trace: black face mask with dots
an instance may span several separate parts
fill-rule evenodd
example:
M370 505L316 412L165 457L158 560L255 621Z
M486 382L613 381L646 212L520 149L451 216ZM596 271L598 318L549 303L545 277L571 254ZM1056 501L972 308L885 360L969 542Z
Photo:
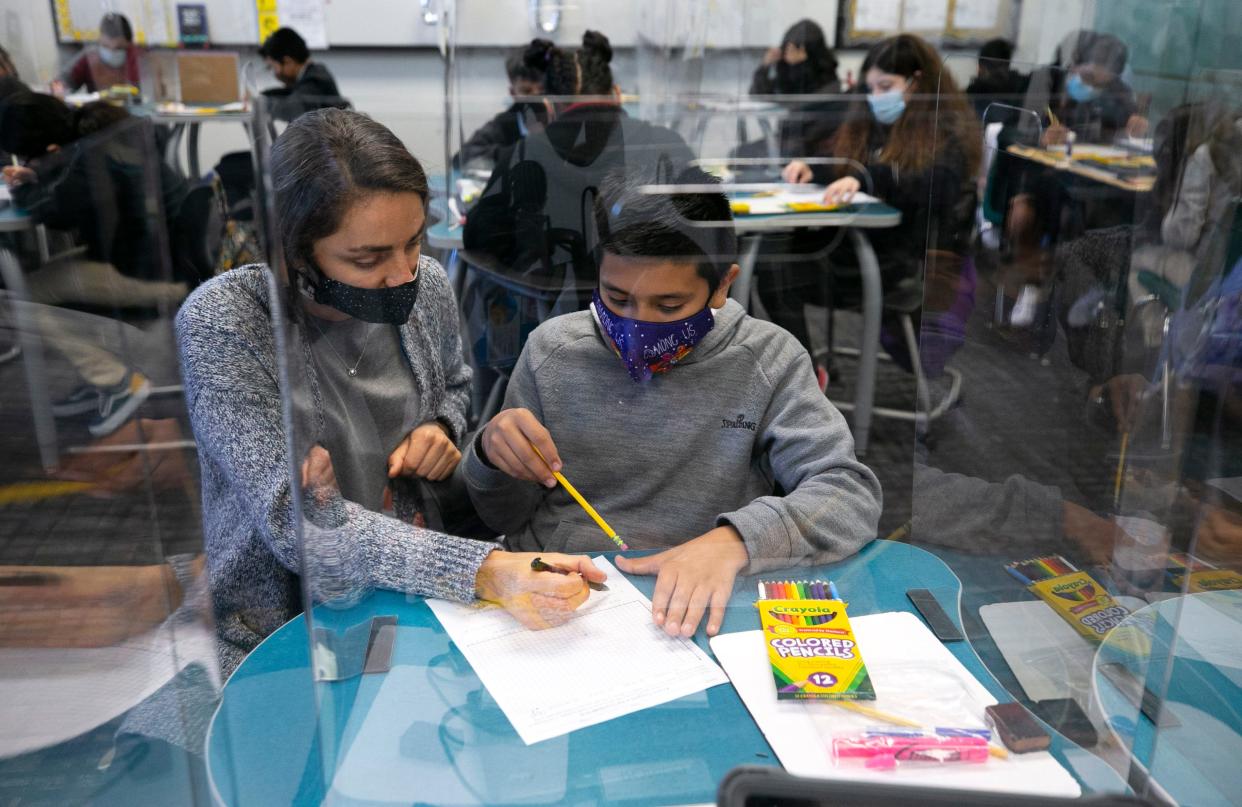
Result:
M359 288L328 278L313 262L308 262L306 270L297 273L300 291L317 303L331 307L349 316L369 323L403 325L409 321L417 296L419 278L417 274L413 280L395 287L373 288Z

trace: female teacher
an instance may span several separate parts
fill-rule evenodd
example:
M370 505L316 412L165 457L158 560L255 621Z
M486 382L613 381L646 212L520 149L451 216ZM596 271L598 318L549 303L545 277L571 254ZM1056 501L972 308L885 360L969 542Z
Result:
M583 577L599 582L605 576L584 558L545 555L545 559L578 572L567 576L532 572L530 555L502 552L492 543L447 536L380 513L390 489L396 513L411 512L403 482L413 477L439 481L451 474L460 458L471 372L464 366L454 298L442 266L421 253L428 193L426 175L419 163L386 127L359 113L326 108L301 116L285 130L272 147L271 168L278 236L288 270L273 278L265 265L240 268L208 281L189 298L177 315L176 328L187 403L201 462L207 564L226 675L264 637L300 610L301 588L312 601L333 601L375 587L464 601L483 599L499 602L530 628L561 623L588 597ZM294 441L287 440L278 369L281 351L287 360ZM273 323L272 287L286 300L286 322ZM295 502L301 502L303 537L299 540Z

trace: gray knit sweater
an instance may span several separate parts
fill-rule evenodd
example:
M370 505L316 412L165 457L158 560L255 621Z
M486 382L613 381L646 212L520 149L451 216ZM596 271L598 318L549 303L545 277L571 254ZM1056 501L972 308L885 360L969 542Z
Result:
M176 330L187 404L200 458L207 567L221 643L222 670L226 675L262 639L301 610L302 588L315 600L350 601L375 587L466 601L473 599L475 572L496 545L419 529L335 496L321 501L291 487L290 472L324 429L322 398L302 329L282 327L295 406L291 407L298 461L291 464L287 445L277 362L278 349L269 304L275 283L265 266L235 269L204 284L189 297L176 317ZM419 296L409 323L400 328L402 350L411 366L423 416L446 424L459 442L464 432L471 370L463 363L456 302L444 271L435 260L421 258ZM408 512L408 499L400 486L393 486L397 513ZM305 519L295 518L296 501L301 501Z

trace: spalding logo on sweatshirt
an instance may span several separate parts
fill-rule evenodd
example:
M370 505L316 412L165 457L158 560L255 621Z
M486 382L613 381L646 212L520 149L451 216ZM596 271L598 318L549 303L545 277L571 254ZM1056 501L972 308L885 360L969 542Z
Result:
M744 429L752 431L757 431L757 423L754 421L746 420L743 414L739 413L734 420L722 418L721 429Z

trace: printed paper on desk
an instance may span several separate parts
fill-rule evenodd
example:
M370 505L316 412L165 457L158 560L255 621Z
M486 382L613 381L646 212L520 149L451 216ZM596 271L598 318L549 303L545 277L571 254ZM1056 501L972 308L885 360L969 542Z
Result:
M595 565L607 573L609 592L591 592L589 599L566 624L543 631L528 630L501 608L469 606L429 599L427 603L525 743L530 744L693 694L729 679L692 640L669 637L651 621L651 603L604 558L594 558Z
M1082 791L1076 780L1047 752L1028 753L976 764L901 767L887 771L834 765L829 747L831 735L858 732L879 722L825 702L777 701L761 631L750 631L717 636L711 640L712 649L782 764L792 774L814 778L870 781L962 789L1077 797ZM935 725L950 711L966 709L973 721L967 727L983 726L984 707L997 702L942 643L937 640L916 615L902 612L864 616L850 620L876 690L877 700L865 705L926 724ZM936 682L933 688L942 698L952 689L951 703L937 703L927 697L928 685L920 685L912 669L922 670L924 682Z

